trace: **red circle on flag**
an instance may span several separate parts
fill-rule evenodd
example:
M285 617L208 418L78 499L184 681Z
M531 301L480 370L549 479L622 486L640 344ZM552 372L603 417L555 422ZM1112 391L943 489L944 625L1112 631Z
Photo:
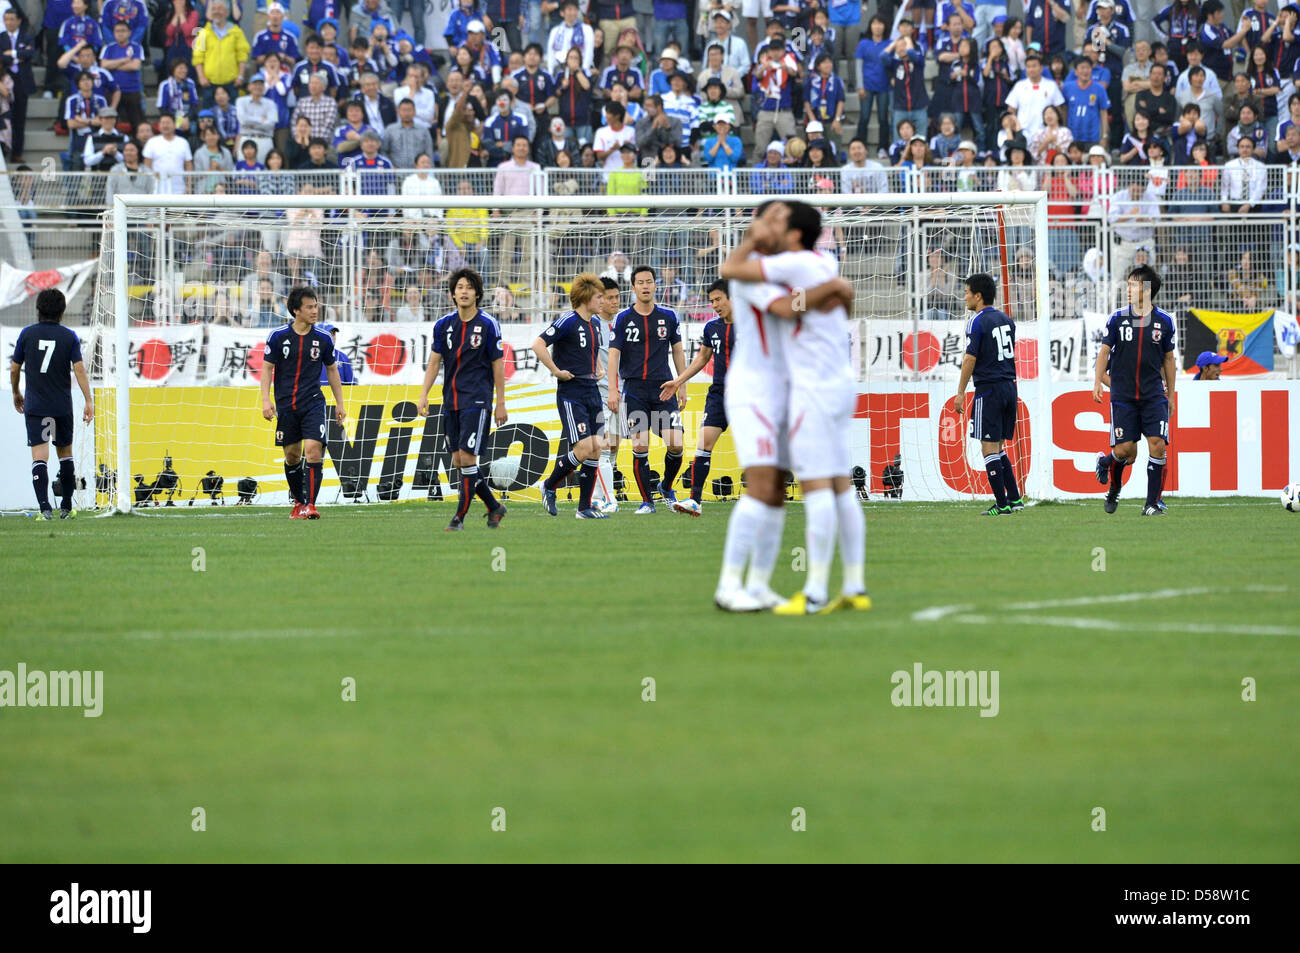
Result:
M502 341L503 353L503 362L504 380L510 380L516 371L515 355L515 351L508 342Z
M903 340L903 361L906 368L914 371L926 372L932 369L938 364L941 352L940 344L936 336L927 331L922 331L915 334L908 334Z
M260 375L264 361L265 340L257 342L250 350L247 363L248 371L253 378L260 381Z
M402 340L395 335L386 333L377 335L367 345L364 353L367 369L378 376L393 376L404 367L406 360L406 350Z
M169 346L163 341L156 339L148 339L137 349L136 356L141 376L150 380L159 380L165 377L171 369L171 351Z
M1037 379L1039 372L1038 347L1038 340L1031 338L1023 338L1015 341L1016 357L1016 373L1018 379Z

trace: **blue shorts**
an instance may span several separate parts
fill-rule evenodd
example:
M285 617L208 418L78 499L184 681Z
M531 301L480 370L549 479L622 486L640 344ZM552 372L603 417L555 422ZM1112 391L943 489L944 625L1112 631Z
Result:
M295 445L304 440L314 440L322 443L326 443L328 432L327 425L326 404L322 402L306 409L296 410L277 406L276 418L275 446L280 447Z
M476 457L480 455L483 443L489 432L490 409L485 406L469 408L456 411L443 404L443 424L449 452L462 451Z
M1110 444L1113 448L1116 444L1139 440L1142 436L1159 437L1169 442L1169 403L1166 397L1136 402L1115 401L1112 396Z
M658 400L658 384L652 384L654 397L648 397L624 390L626 430L629 435L652 431L662 438L667 431L682 431L680 407L676 397L665 400Z
M727 430L728 424L724 401L724 391L720 388L711 385L707 393L702 427L716 427L723 431Z
M991 442L1007 441L1014 438L1018 407L1017 385L1012 381L996 381L976 387L971 413L970 438Z
M598 391L593 391L590 395L576 394L557 397L557 407L563 433L568 443L574 445L587 438L603 434L605 429L605 421Z
M71 446L73 439L73 415L45 416L33 414L25 414L27 434L27 445L31 447L40 446L52 442L56 448Z

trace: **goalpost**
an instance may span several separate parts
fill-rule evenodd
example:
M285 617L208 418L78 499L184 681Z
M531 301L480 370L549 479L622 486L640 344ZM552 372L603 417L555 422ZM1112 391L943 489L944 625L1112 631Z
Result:
M856 483L869 499L958 500L988 495L978 448L949 409L965 346L962 278L977 271L995 275L1001 306L1017 323L1021 407L1017 438L1008 451L1030 496L1051 499L1051 389L1061 329L1053 327L1048 287L1048 226L1046 193L683 194L492 196L480 177L443 173L442 195L337 195L304 188L297 194L117 195L105 219L88 357L98 408L95 427L78 454L78 470L88 478L78 506L128 512L136 505L238 503L240 480L257 483L242 502L288 503L271 424L260 413L260 348L267 332L286 321L282 302L290 284L311 283L322 299L322 320L340 327L338 349L352 358L358 386L345 388L349 421L342 429L331 419L322 502L454 498L454 477L435 412L420 419L413 406L428 358L431 323L452 308L445 277L464 264L485 275L484 309L501 319L507 352L509 422L486 443L483 455L494 483L515 498L534 498L560 440L553 381L530 353L532 339L567 306L567 285L577 273L650 263L660 272L660 302L679 311L687 361L698 351L702 326L714 317L705 295L720 263L742 237L754 206L772 199L799 199L821 208L825 227L819 246L834 252L856 291L849 342L860 391L852 436ZM726 434L715 449L705 500L735 497L741 478ZM688 462L695 444L711 367L691 382L684 420ZM630 449L625 439L615 466L630 475ZM632 304L625 281L621 308ZM663 453L652 440L652 461Z

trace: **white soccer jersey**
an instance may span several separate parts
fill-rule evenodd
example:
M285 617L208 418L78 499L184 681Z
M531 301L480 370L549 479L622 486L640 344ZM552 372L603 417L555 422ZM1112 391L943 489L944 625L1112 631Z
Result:
M784 355L793 389L823 388L852 383L853 377L849 350L850 338L847 312L839 305L829 310L809 310L795 321L784 347ZM799 250L766 257L762 261L765 278L789 294L797 288L812 288L839 276L838 262L832 254L817 250Z
M784 354L792 328L790 323L770 316L766 311L772 303L788 293L770 283L751 283L732 280L730 286L735 341L728 363L724 401L734 446L742 469L758 466L773 466L789 470L790 459L786 418L789 400L788 376Z

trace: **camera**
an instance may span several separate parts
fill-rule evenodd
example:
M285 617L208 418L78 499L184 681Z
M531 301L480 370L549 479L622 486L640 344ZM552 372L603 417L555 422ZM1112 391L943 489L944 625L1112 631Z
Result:
M258 485L257 481L250 477L241 478L237 483L237 489L238 499L235 505L251 505L258 489Z

